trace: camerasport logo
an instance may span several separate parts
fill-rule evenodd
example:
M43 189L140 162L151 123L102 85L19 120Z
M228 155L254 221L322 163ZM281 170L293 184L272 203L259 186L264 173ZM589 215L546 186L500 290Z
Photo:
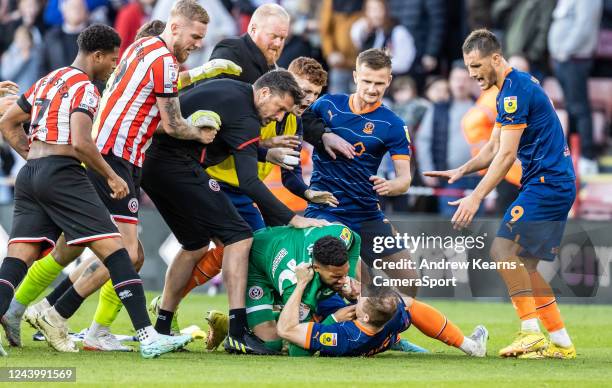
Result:
M132 198L128 203L128 207L131 212L135 214L136 213L137 213L139 208L139 204L138 199L134 198Z

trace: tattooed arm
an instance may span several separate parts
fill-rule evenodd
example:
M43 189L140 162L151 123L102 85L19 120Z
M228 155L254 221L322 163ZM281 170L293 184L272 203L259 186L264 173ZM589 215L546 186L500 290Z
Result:
M25 159L27 159L29 148L29 144L28 139L24 130L22 124L30 119L30 114L26 112L17 104L13 104L3 116L0 120L0 130L5 141L13 148Z
M182 118L178 97L157 97L157 105L159 109L161 118L161 125L166 133L171 136L179 139L188 140L194 140L206 144L211 142L211 132L216 133L217 129L216 128L204 127L200 128L190 125Z

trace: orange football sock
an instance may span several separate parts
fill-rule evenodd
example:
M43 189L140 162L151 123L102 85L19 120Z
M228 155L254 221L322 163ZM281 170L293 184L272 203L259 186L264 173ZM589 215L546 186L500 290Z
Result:
M543 325L549 333L557 331L564 328L563 320L552 289L546 280L543 279L539 272L536 272L529 273L533 290L535 305L538 316Z
M412 324L427 336L441 341L448 345L459 348L463 344L464 336L461 330L453 323L449 320L439 311L433 307L415 299L409 309Z
M515 263L514 269L509 269L499 268L498 272L502 278L506 285L512 302L517 314L522 321L530 319L537 318L536 308L532 290L532 286L529 274L525 267L521 263L520 259L516 257L505 259L503 262Z
M222 266L224 247L222 246L218 246L213 249L207 251L202 258L194 268L189 281L183 291L183 297L187 295L192 289L205 283L220 273Z

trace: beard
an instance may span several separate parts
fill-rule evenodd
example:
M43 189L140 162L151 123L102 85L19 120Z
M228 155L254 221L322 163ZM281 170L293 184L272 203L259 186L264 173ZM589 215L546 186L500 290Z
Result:
M176 42L173 47L173 53L179 63L183 63L187 60L190 53L189 51L181 48L180 42Z

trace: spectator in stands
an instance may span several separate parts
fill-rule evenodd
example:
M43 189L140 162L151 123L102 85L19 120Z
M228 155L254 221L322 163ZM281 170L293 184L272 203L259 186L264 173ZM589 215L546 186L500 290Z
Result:
M583 175L596 174L598 170L595 147L593 141L593 127L588 90L588 80L593 62L593 55L596 48L603 6L603 0L559 0L553 14L553 21L550 27L548 38L548 43L550 54L554 61L554 71L563 89L565 105L569 116L569 127L571 132L577 132L580 137L580 145L579 173Z
M425 99L418 96L416 85L415 81L409 76L401 76L394 79L391 86L391 94L393 99L392 110L404 121L410 132L410 135L413 136L421 121L431 104Z
M462 63L455 63L449 77L449 82L451 97L449 101L437 102L426 112L416 137L416 153L421 171L453 169L463 164L472 157L470 146L466 140L461 123L465 114L474 104L472 93L473 87L473 81ZM429 186L463 190L475 188L479 180L478 175L467 179L463 182L459 181L449 185L446 181L442 181L428 177L423 177L425 184ZM438 208L440 213L445 216L452 216L457 208L448 205L448 201L453 201L462 197L462 192L455 195L446 195L439 197L439 203Z
M348 93L353 86L353 80L352 73L355 65L355 61L358 53L350 38L350 29L354 22L361 16L361 12L363 5L363 0L324 0L320 14L320 24L321 46L323 55L329 67L329 76L328 91L331 93Z
M416 53L415 45L412 36L405 26L399 24L393 19L389 13L386 0L365 0L363 12L364 16L357 20L352 26L350 32L351 38L354 45L358 51L362 51L372 48L386 49L392 55L392 74L405 74L410 70Z
M447 18L446 11L446 0L388 0L390 13L396 18L399 23L407 27L414 39L416 47L416 53L415 62L411 69L411 73L417 82L420 91L425 83L427 75L432 73L437 67L442 49L446 22Z
M45 34L41 55L41 74L46 74L53 70L70 65L73 59L78 52L77 37L88 25L89 15L86 2L83 0L63 0L61 7L63 18L63 23L61 27L54 27Z
M418 96L415 81L409 76L401 76L394 79L391 85L391 94L393 101L390 107L405 123L411 140L415 138L415 132L420 124L423 117L431 104L426 100ZM407 194L393 197L379 197L382 207L385 211L389 211L388 206L393 205L393 212L405 212L409 211L409 202ZM384 157L382 161L377 175L390 179L395 178L395 171L392 160L388 152ZM419 175L414 175L412 186L420 186L422 183ZM411 170L416 172L417 168L416 158L411 158Z
M35 45L32 34L30 30L27 26L23 25L16 30L13 42L9 48L2 56L0 70L0 79L10 79L14 81L22 92L27 91L40 77L40 55L39 57L40 44Z
M12 43L14 39L14 35L17 28L23 25L29 29L35 44L42 42L42 34L44 31L44 25L42 21L41 11L41 7L38 0L17 0L17 6L15 10L7 15L2 15L3 22L0 26L0 52L4 52Z
M134 0L122 8L117 15L115 23L115 28L121 38L120 55L121 56L125 49L132 44L139 28L150 19L156 0Z
M441 76L433 76L428 78L428 81L426 85L424 94L427 99L428 100L433 103L444 102L448 101L450 99L450 95L449 84L447 79Z
M185 66L191 68L202 65L203 63L207 62L215 46L223 39L235 37L239 33L236 21L229 12L222 0L197 0L206 10L209 16L209 22L205 39L204 39L202 48L195 50L190 54ZM157 0L155 4L151 18L166 22L174 1L175 0Z
M290 32L281 55L277 62L278 66L288 68L289 64L295 59L302 56L312 58L321 63L325 62L322 56L320 48L321 43L319 32L319 18L320 2L295 0L286 0L281 3L291 17L291 21Z
M61 27L64 23L64 18L63 3L68 0L47 0L44 12L44 23L50 27ZM111 5L111 0L85 0L87 13L96 12L97 16L95 17L96 22L104 23L108 23L107 16L106 14ZM119 7L127 3L127 0L113 0L112 3L120 3L116 6Z
M492 12L492 16L497 25L505 30L503 41L504 53L507 57L519 54L525 56L532 66L532 73L537 79L542 80L544 71L547 66L547 37L552 15L556 0L495 0Z

